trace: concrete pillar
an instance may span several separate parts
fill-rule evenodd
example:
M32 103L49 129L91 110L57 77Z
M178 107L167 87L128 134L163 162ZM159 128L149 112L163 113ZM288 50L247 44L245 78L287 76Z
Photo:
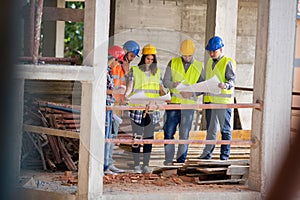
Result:
M108 46L109 18L109 14L110 0L104 0L100 1L96 0L85 1L84 42L84 57L83 64L94 67L94 77L93 81L86 81L82 82L81 116L80 142L79 159L79 165L78 176L79 180L78 187L78 194L80 199L99 199L102 195L103 179L102 181L103 173L104 149L105 123L106 89L107 52Z
M253 110L252 125L252 138L256 140L256 145L252 146L251 151L249 181L249 188L260 192L264 198L272 183L289 147L290 142L291 108L291 95L293 80L293 65L295 38L296 10L296 1L290 0L284 2L280 0L270 0L268 1L258 1L258 16L255 63L253 101L259 100L263 100L264 106L262 111L257 110Z
M16 102L12 110L14 114L13 116L14 122L14 126L11 127L12 131L12 133L16 133L14 135L14 142L11 144L14 144L15 154L16 155L11 158L13 158L14 168L14 175L15 180L19 180L21 167L21 161L22 147L23 129L23 125L24 97L24 79L15 79L13 82L14 88L13 86L14 92L14 102Z
M208 0L207 3L206 29L205 40L205 46L208 40L215 35L221 36L225 44L224 50L226 55L230 57L235 58L236 50L236 38L237 26L238 4L238 0L232 0L228 1L220 0ZM208 56L206 52L205 59L205 63L208 59Z

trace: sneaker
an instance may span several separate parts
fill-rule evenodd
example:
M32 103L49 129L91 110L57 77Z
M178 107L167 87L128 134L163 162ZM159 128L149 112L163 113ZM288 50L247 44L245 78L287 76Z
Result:
M134 169L134 173L140 173L138 174L142 173L141 167L139 166L135 166Z
M120 169L118 168L113 165L110 165L109 168L109 170L115 173L124 173L125 171L126 170Z
M152 169L148 166L144 166L143 169L143 173L152 173Z
M107 175L116 175L118 174L114 172L108 169L104 171L104 174Z

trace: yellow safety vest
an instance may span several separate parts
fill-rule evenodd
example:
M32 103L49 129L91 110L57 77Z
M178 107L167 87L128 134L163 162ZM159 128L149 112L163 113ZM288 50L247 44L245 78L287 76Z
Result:
M207 62L206 71L206 80L210 79L211 78L215 75L216 75L220 82L225 82L227 81L225 77L226 70L226 66L230 60L233 64L233 69L235 72L236 68L236 63L234 59L224 56L217 62L217 63L212 71L212 68L213 61L211 57ZM204 96L204 102L208 103L228 104L233 103L233 93L234 89L232 88L230 89L221 89L221 93L219 94L215 94L209 93Z
M185 71L181 56L176 58L173 58L171 62L171 68L172 78L173 82L184 82L182 83L191 85L197 83L201 74L202 70L202 64L200 61L194 60L194 61L190 66L186 73ZM171 103L184 104L196 104L197 99L194 97L188 99L181 96L179 92L176 88L169 89L172 94L171 101Z
M134 81L133 91L131 94L131 96L136 93L139 92L144 91L145 95L150 98L155 98L161 96L159 95L160 85L160 70L158 67L156 74L154 75L153 76L150 72L150 77L147 76L144 71L143 71L137 66L132 66L133 71ZM139 106L142 104L128 104L131 106Z

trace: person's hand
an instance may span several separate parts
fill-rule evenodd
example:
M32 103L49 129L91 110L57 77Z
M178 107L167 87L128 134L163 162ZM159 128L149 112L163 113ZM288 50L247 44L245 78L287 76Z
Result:
M114 90L113 93L116 94L124 94L125 92L125 88L121 87L119 88Z
M192 92L181 92L179 93L183 96L181 97L188 98L192 97L194 93Z
M128 103L129 101L129 97L126 93L124 96L124 102Z
M174 89L175 88L182 82L174 82L173 85Z
M222 89L226 89L226 84L221 82L218 84L218 87Z

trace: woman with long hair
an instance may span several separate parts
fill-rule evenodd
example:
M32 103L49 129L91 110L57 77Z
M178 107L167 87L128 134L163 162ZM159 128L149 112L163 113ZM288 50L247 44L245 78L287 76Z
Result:
M140 92L144 92L145 95L150 98L155 98L160 96L162 89L162 81L161 72L157 65L157 61L156 56L157 52L155 47L150 44L144 46L141 59L137 66L132 66L130 70L127 88L125 95L127 97ZM154 135L155 125L160 121L160 115L159 111L154 111L151 113L149 113L144 110L129 110L129 116L131 121L133 136L134 138L153 139ZM134 173L151 173L152 171L149 165L150 157L152 149L152 144L143 144L143 163L141 169L140 160L140 145L133 145L132 149L134 162ZM132 106L137 106L142 104L132 104L128 104Z

